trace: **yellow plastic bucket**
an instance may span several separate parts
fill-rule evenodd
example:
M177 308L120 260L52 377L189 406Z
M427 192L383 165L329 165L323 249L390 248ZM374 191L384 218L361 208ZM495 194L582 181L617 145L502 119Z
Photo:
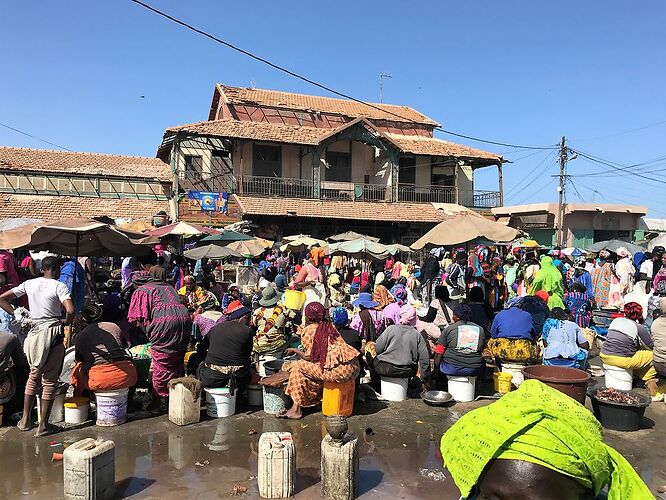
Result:
M284 294L284 306L289 309L296 310L301 310L304 304L306 299L306 295L302 292L297 290L286 290Z
M494 377L496 380L496 390L503 394L510 392L512 384L512 376L510 373L500 372L495 372Z

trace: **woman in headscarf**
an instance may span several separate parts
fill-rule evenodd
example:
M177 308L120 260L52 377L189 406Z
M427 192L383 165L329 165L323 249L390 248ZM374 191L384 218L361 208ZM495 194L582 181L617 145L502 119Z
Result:
M583 370L586 368L589 349L590 345L588 341L577 324L570 320L566 311L560 308L553 308L551 312L551 317L546 319L542 333L542 339L544 344L543 361L543 365L569 366Z
M575 259L574 267L570 270L568 274L570 278L568 282L568 286L571 291L573 288L573 283L577 282L583 285L591 299L594 300L594 296L592 280L592 276L586 268L586 259L583 255Z
M599 266L595 268L592 274L593 293L597 307L602 308L607 308L620 307L622 303L622 299L619 293L619 280L615 273L615 268L611 260L611 254L606 250L599 251Z
M420 332L425 332L429 340L433 344L430 346L434 348L434 344L440 336L443 329L452 323L453 313L452 308L457 304L450 300L447 287L443 286L435 286L434 298L430 304L426 315L418 319L417 328Z
M131 299L128 314L128 321L142 328L151 344L152 362L152 386L158 397L162 399L161 404L168 396L168 383L171 379L183 376L184 372L184 358L190 339L192 329L190 317L187 307L183 305L175 289L166 283L153 281L152 276L146 271L137 271L131 275L130 280L134 289Z
M302 408L316 405L321 401L324 382L331 382L342 384L355 379L359 373L360 369L358 358L360 353L345 342L331 322L324 306L318 302L312 302L305 307L304 313L306 326L301 330L301 341L304 351L291 348L287 349L287 354L296 354L300 359L292 365L285 393L293 399L293 406L282 416L291 419L299 419L303 417Z
M390 293L386 287L382 285L376 285L373 296L373 300L379 304L375 308L378 310L383 310L386 306L395 301L394 297Z
M505 258L505 263L503 267L503 270L506 287L507 287L508 299L512 298L516 296L517 284L517 278L518 264L513 254L509 253ZM514 289L514 284L516 285Z
M463 498L492 498L500 500L521 498L582 499L596 498L603 488L608 487L608 500L642 499L653 498L651 492L627 460L618 452L604 443L601 425L589 411L570 397L536 380L526 380L518 390L509 393L490 405L474 410L461 417L442 437L440 446L443 460Z
M612 320L608 328L608 334L601 348L600 357L604 364L634 371L634 375L643 379L650 395L655 396L658 391L658 383L656 371L653 365L653 340L648 329L643 324L643 309L638 303L628 302L624 307L624 316ZM647 349L641 348L641 343L647 347Z
M620 288L619 292L622 297L632 291L633 287L635 274L636 270L631 259L631 255L626 247L620 247L615 251L619 258L615 266L616 274L619 280L619 286Z
M218 310L218 304L217 299L213 293L206 291L204 300L201 300L193 316L193 330L194 338L198 340L206 336L212 327L223 318L222 312Z
M360 310L353 316L351 323L351 327L359 332L362 338L367 341L374 341L382 334L385 329L385 322L383 312L376 309L379 304L373 298L371 294L367 293L360 293L358 298L352 302L353 306Z
M540 262L540 269L535 274L529 294L534 295L537 291L544 290L549 294L548 306L551 309L555 307L565 308L562 300L563 296L563 278L561 272L553 265L553 259L549 256L542 256Z
M666 295L666 252L661 255L659 270L656 271L653 282L653 287L655 295Z
M485 370L485 362L482 355L486 342L486 331L483 327L471 321L471 310L467 304L456 304L453 308L453 323L443 329L435 347L435 355L434 364L442 374L454 376L472 376L483 377Z

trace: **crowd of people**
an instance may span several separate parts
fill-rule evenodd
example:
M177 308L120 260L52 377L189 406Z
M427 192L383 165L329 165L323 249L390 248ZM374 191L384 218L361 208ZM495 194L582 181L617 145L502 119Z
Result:
M133 387L140 380L133 359L138 353L151 358L150 379L154 410L165 409L169 381L187 374L198 378L206 389L226 387L243 394L250 381L266 376L264 362L288 357L292 362L285 390L294 404L283 416L295 419L303 417L303 409L320 404L324 382L366 381L378 392L380 377L407 378L412 388L446 387L446 376L486 376L489 367L508 363L560 365L586 369L594 335L604 336L600 356L605 364L633 370L643 380L652 398L664 397L658 377L666 377L666 311L666 252L659 246L651 253L632 255L625 249L574 258L558 251L478 245L472 251L436 249L427 254L421 263L391 257L366 261L343 256L329 256L319 247L303 253L284 253L271 249L249 266L257 270L257 283L241 287L225 282L219 261L188 261L159 247L148 256L123 259L120 271L121 291L96 300L95 268L90 259L78 261L50 256L17 267L10 252L0 252L0 320L0 368L13 364L22 405L21 430L31 429L35 395L40 394L42 416L37 435L49 433L46 425L60 377L67 340L75 349L76 364L71 378L76 394ZM597 311L607 311L608 325L595 320ZM290 303L290 293L303 297L296 307ZM65 342L65 327L73 332Z

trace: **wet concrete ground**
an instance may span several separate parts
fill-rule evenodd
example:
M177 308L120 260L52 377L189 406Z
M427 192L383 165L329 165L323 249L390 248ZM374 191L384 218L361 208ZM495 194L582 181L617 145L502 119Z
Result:
M234 497L234 485L248 488L244 498L257 498L257 449L260 433L270 431L287 431L293 434L297 452L297 499L319 498L320 441L325 431L321 412L310 414L300 421L279 420L262 412L246 411L227 418L208 420L185 427L179 427L169 422L166 415L133 421L111 428L89 426L39 439L13 428L0 428L0 498L63 498L63 462L51 462L52 452L62 452L63 446L51 446L49 442L70 443L86 437L110 439L116 443L117 498L196 498L200 500ZM459 494L448 472L442 469L437 447L442 434L465 412L490 402L459 403L447 408L432 408L415 399L400 403L368 402L361 409L364 415L355 415L349 419L350 430L360 438L360 498L419 498L458 499ZM606 442L624 454L656 495L658 486L666 484L666 454L662 438L666 422L666 403L652 403L646 413L646 423L654 427L631 433L605 431Z

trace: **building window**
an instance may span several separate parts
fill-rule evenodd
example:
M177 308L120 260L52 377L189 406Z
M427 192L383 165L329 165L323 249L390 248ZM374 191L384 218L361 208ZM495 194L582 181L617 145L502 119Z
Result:
M186 179L199 179L202 177L203 167L203 159L201 156L185 155L184 160L184 175Z
M439 165L433 165L431 172L431 185L438 186L444 186L455 187L455 176L453 173L453 168Z
M253 160L252 171L254 176L273 177L282 177L282 159L281 146L253 144Z
M352 174L351 157L350 153L342 152L335 152L327 151L326 156L326 160L327 166L325 176L325 181L351 182L352 178Z
M233 171L231 167L230 151L218 150L213 150L211 154L211 175L214 187L213 191L220 190L218 191L232 192L234 187L233 178Z
M416 157L401 157L399 160L399 174L398 179L400 184L416 184Z

